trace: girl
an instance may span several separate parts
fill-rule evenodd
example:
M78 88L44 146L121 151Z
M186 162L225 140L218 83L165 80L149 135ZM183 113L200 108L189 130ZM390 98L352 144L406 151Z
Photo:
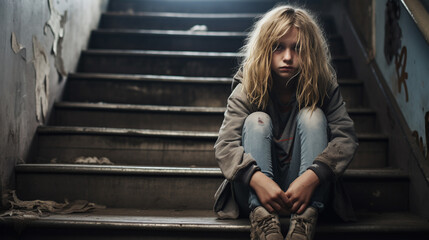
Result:
M288 6L278 6L266 13L255 25L250 33L242 50L244 58L233 82L233 91L228 100L227 108L215 147L215 156L226 179L216 194L215 210L219 217L238 217L238 212L242 215L250 214L252 239L283 239L277 214L292 214L288 233L285 239L313 239L318 213L325 207L330 191L334 192L334 208L343 219L350 219L352 215L345 206L338 180L351 161L358 145L352 121L348 115L340 93L325 37L312 16L305 10Z

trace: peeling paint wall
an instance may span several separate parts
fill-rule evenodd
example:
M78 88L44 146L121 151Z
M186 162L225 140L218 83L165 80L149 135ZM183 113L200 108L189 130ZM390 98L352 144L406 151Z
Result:
M429 69L427 66L429 62L429 45L408 12L399 1L400 10L398 22L402 34L398 51L396 56L389 64L383 51L385 43L385 13L387 0L376 1L376 13L375 17L376 27L376 50L375 59L395 98L414 136L418 139L418 143L425 158L429 161L428 147L428 141L427 136L429 132L429 128L428 124L429 120ZM421 1L426 3L429 1Z
M393 15L398 17L397 22L390 25L387 30L391 36L386 42L386 5L389 0L348 0L347 6L354 24L367 50L370 60L375 60L395 99L415 138L426 161L429 162L429 69L427 65L429 61L429 44L404 6L400 1L394 1L399 8L399 11L394 11ZM420 1L427 10L429 9L429 0ZM393 40L393 35L398 35L397 39ZM391 46L386 47L386 43L390 43ZM386 57L386 50L389 54ZM399 26L399 30L395 27Z
M429 152L429 70L427 66L429 61L429 44L404 6L402 1L380 0L365 1L355 0L347 0L347 6L352 19L359 15L359 19L353 19L354 27L358 29L359 37L373 40L372 45L364 43L367 51L367 62L371 65L375 64L379 70L385 83L387 88L388 96L379 96L380 99L393 97L394 104L373 104L388 116L379 116L387 122L382 122L384 130L391 130L389 142L389 161L393 166L402 168L408 172L410 181L409 202L409 210L424 218L429 219L429 210L428 206L429 198L428 178ZM422 3L427 12L429 9L429 0L413 1ZM408 140L414 141L420 149L416 149L414 144L402 147ZM372 22L373 32L367 31L368 22ZM394 126L398 123L402 124L404 119L407 125L403 130L401 126ZM396 106L402 115L396 117ZM365 82L373 81L378 82L372 78L366 78ZM372 8L372 14L363 10ZM366 18L371 20L364 24L365 20L358 21ZM414 139L408 138L411 132ZM391 146L396 147L394 151ZM369 91L374 93L379 91ZM380 109L381 105L385 109ZM377 84L368 84L373 86ZM384 90L379 92L383 94Z
M96 28L102 11L107 7L107 0L37 0L1 0L0 5L0 56L0 182L0 194L6 189L14 187L13 178L14 166L19 162L32 161L30 152L37 127L46 123L46 120L54 102L60 99L65 82L66 74L75 71L81 50L86 48L91 30Z

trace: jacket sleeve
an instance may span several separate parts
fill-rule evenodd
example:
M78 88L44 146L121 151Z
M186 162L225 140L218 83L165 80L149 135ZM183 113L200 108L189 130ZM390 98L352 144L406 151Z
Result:
M328 145L324 151L315 159L313 164L308 168L313 170L322 182L335 180L343 174L353 158L358 145L358 140L354 128L354 124L347 112L346 107L340 92L338 84L335 83L328 94L329 97L325 99L325 102L322 107L323 110L327 119L328 125L330 132L329 137L330 137Z
M242 146L242 130L244 122L248 115L254 111L253 107L248 101L241 84L238 84L228 99L227 107L222 125L220 129L218 138L214 146L215 152L215 157L221 170L226 178L231 181L238 181L247 184L249 183L250 179L254 172L260 170L251 154L244 153L244 149Z

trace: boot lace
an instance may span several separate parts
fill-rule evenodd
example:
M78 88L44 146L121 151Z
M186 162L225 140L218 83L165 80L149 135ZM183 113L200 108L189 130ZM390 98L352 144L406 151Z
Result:
M260 224L259 224L262 231L263 232L267 235L278 232L278 226L275 220L275 217L273 216L269 216L261 220Z
M308 235L311 230L311 221L307 219L303 218L297 218L295 219L296 223L295 226L294 233L306 236L308 236Z

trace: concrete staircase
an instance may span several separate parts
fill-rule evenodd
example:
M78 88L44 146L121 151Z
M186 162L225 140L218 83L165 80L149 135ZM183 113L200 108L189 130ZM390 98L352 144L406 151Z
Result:
M230 220L217 220L211 210L215 191L223 178L214 158L213 147L230 92L231 76L237 68L238 51L255 16L274 5L270 1L254 0L203 0L111 0L108 12L102 15L100 29L93 31L88 50L82 52L78 73L70 74L62 102L56 103L50 125L38 128L37 143L37 154L31 163L16 166L17 195L23 200L46 199L58 201L82 199L108 206L104 209L84 214L56 215L32 221L24 221L14 218L5 218L0 227L7 238L16 239L249 239L249 226L248 219ZM425 239L429 233L429 223L409 212L409 180L405 173L388 165L388 138L378 132L377 114L368 106L362 81L355 78L353 63L345 51L341 37L337 34L331 17L322 15L321 19L328 35L343 95L358 132L360 147L352 164L343 177L359 219L357 223L341 223L333 220L321 221L317 229L316 239ZM81 156L108 157L115 165L86 165L74 164L74 160ZM195 25L207 25L208 32L188 32ZM287 231L288 219L282 219L283 229Z

